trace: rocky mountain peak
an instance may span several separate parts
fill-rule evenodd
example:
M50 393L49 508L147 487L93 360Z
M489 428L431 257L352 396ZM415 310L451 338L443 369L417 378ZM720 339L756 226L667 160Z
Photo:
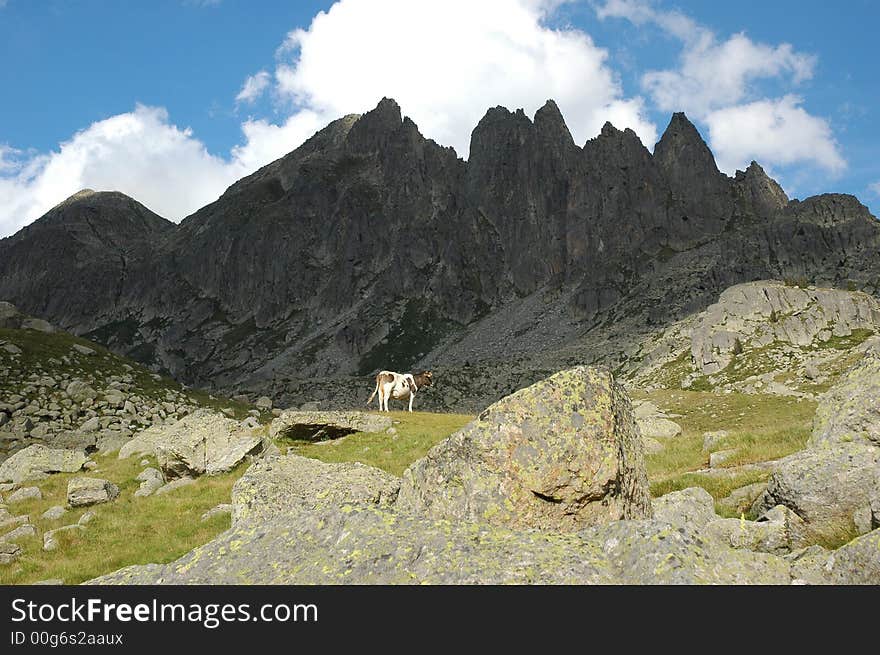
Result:
M553 142L566 146L570 146L574 145L574 141L561 113L556 103L552 100L548 100L536 113L534 119L534 124L537 131L545 142Z
M758 215L767 216L787 205L789 200L783 189L775 180L768 176L764 170L756 161L752 161L745 171L737 171L734 180L735 188L739 197L749 205Z
M668 126L654 150L654 156L657 162L671 180L685 185L692 176L710 174L719 175L714 156L697 129L683 112L676 112L673 116Z

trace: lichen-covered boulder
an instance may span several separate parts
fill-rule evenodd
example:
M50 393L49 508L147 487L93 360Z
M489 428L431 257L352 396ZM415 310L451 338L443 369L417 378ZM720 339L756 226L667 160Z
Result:
M49 448L40 444L33 444L15 453L0 465L0 482L20 482L28 480L44 478L48 474L62 472L76 472L80 470L87 459L86 454L82 451Z
M789 584L789 563L773 555L734 550L700 537L695 531L652 520L618 521L573 533L545 532L438 519L412 514L401 514L379 505L326 506L316 510L282 515L271 521L243 522L174 562L163 565L132 566L90 581L94 584L694 584Z
M793 578L812 584L861 585L880 585L880 528L861 536L833 551L829 551L815 545L793 556L791 565Z
M486 409L478 418L439 444L405 471L398 501L399 510L424 513L432 517L550 530L571 531L623 518L646 518L652 515L642 443L626 393L606 369L579 366L562 372L506 397Z
M810 445L828 443L861 442L880 447L880 343L876 347L869 348L863 358L850 369L837 384L821 397L815 414Z
M817 537L850 531L855 524L857 515L864 514L871 515L871 501L876 489L877 480L876 469L880 462L880 448L860 443L826 443L791 455L779 461L766 489L752 506L752 512L758 516L780 504L788 508L805 520L807 529Z
M279 515L304 509L309 510L330 504L359 503L389 505L396 500L400 484L399 479L381 470L358 463L326 463L292 454L282 457L272 457L255 462L232 487L233 523L238 524L247 521L265 521Z
M806 545L807 541L807 531L804 521L787 507L777 506L766 513L756 521L730 518L717 518L704 526L703 534L710 538L718 539L733 548L778 554L790 553L793 549Z

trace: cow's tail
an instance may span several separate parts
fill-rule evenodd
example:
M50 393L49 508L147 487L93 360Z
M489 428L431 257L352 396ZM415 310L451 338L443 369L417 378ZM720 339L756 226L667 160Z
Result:
M375 389L374 390L369 397L366 403L366 405L370 405L374 397L378 391L379 389L379 381L377 380Z

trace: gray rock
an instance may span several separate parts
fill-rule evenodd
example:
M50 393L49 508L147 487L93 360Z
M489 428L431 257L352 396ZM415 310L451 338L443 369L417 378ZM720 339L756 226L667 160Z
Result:
M249 521L261 523L281 514L328 505L337 506L346 503L389 505L396 500L400 485L399 479L381 470L358 463L326 463L296 455L290 454L284 457L268 458L255 462L234 485L232 490L233 524Z
M49 448L40 444L34 444L17 452L0 465L0 481L20 482L33 479L41 479L47 474L62 472L75 472L80 470L87 458L82 451Z
M68 482L67 495L67 502L70 507L81 507L110 502L116 499L119 494L119 488L111 482L103 479L84 477L75 477Z
M81 380L72 380L67 386L65 390L68 397L76 403L82 403L86 401L94 401L97 397L97 392L85 382Z
M80 425L79 430L82 432L92 432L97 431L100 427L100 421L99 417L95 416L87 420Z
M284 514L269 522L245 522L170 564L129 567L94 580L89 584L427 584L684 584L705 583L728 584L789 584L789 563L772 555L734 550L700 538L696 532L657 521L617 521L571 533L524 531L467 522L454 522L395 512L377 505L327 506L318 510Z
M730 436L728 430L719 430L717 431L703 432L703 452L710 452L717 450L717 446Z
M88 524L93 521L96 516L96 512L92 510L88 510L82 514L78 521L78 525L84 526Z
M665 448L664 444L656 439L648 437L649 438L643 438L643 442L644 448L646 454L656 454L663 451Z
M141 482L140 486L134 493L134 497L146 497L151 495L166 483L160 471L154 468L147 468L138 475L136 479Z
M201 521L206 521L216 516L227 515L231 515L233 508L233 504L220 504L203 513L201 517Z
M44 533L43 538L43 551L52 551L57 550L59 546L58 535L70 531L82 531L86 529L84 525L78 524L72 524L51 530Z
M792 557L792 576L812 584L859 585L877 585L880 580L880 529L876 529L870 533L859 537L847 544L833 551L814 546Z
M31 524L23 524L8 532L0 536L0 541L15 542L21 539L33 537L37 535L37 530L35 526Z
M57 520L63 517L67 512L66 508L56 505L46 510L41 516L42 519L47 520Z
M47 579L39 581L32 583L33 585L46 586L50 586L63 585L65 580L58 578L50 578L52 579Z
M711 521L718 518L715 512L713 497L704 489L700 487L693 487L682 490L668 493L652 501L655 519L698 531Z
M266 396L262 396L258 398L255 404L257 408L263 410L267 411L272 409L273 405L272 399Z
M749 511L754 502L763 494L767 487L767 482L759 482L744 486L734 490L727 496L719 501L719 504L731 511L738 514L742 514Z
M156 495L163 495L167 493L173 492L181 488L195 484L196 480L192 478L183 477L175 479L160 487L153 493Z
M92 356L97 354L95 350L81 344L75 343L70 346L73 350L80 354L88 356Z
M569 531L618 519L651 517L651 508L642 442L634 421L628 396L606 369L579 367L559 373L502 399L481 413L478 418L439 444L404 472L398 503L401 508L451 520L484 521L497 525Z
M667 439L675 437L682 433L682 429L680 425L666 418L650 417L651 418L642 419L638 421L639 430L643 437L659 439Z
M307 411L287 410L271 422L269 435L273 439L281 438L311 440L335 438L356 432L380 433L392 426L391 417L356 411Z
M7 565L16 561L20 556L22 551L21 547L16 544L2 541L0 541L0 565Z
M252 431L242 427L240 423L221 414L207 410L199 410L170 425L153 427L141 433L122 447L119 453L121 459L137 454L155 453L160 468L167 480L182 477L196 477L203 474L214 475L232 470L248 456L261 452L264 444L261 437Z
M42 491L37 487L34 486L30 487L24 487L17 490L8 496L6 500L9 505L29 500L38 500L42 499Z
M838 443L812 448L789 456L779 461L766 490L754 503L751 511L757 516L778 505L786 506L805 520L809 529L818 536L848 531L853 525L853 514L865 507L870 507L872 494L876 483L875 468L880 460L880 449L860 443Z
M860 361L853 366L830 390L821 396L815 415L810 445L858 441L880 447L880 347L869 349Z
M4 529L29 523L30 519L29 515L23 515L13 516L4 511L5 512L0 512L0 529Z
M767 512L755 522L742 519L716 519L706 524L704 532L708 537L720 540L734 548L778 554L785 554L807 543L807 530L804 521L787 507L779 506Z
M710 453L709 460L709 468L716 468L729 461L738 453L738 449L724 449L726 450L721 450Z

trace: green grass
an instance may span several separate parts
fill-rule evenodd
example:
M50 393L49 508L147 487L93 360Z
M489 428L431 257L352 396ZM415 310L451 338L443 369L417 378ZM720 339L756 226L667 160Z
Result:
M69 584L75 584L132 564L161 563L173 561L193 548L210 540L230 527L229 515L218 516L204 522L200 520L201 514L218 504L229 502L232 486L247 467L243 465L225 475L199 478L194 484L160 496L134 498L133 494L140 484L134 479L141 470L141 456L119 461L115 454L92 456L99 465L98 470L82 474L56 474L45 480L27 483L41 487L44 499L27 501L10 506L11 514L30 514L31 522L39 528L40 536L16 541L24 549L20 559L9 565L0 567L0 584L27 584L46 579L58 578ZM39 517L50 506L66 504L67 480L80 475L108 479L120 486L120 495L114 502L69 511L60 519L50 522ZM84 531L67 531L58 535L59 548L51 552L42 551L42 532L74 523L89 509L97 514Z
M816 402L771 395L754 395L737 393L721 394L680 390L661 390L648 393L634 394L638 398L649 400L668 412L681 415L673 419L682 426L682 435L663 441L665 448L660 452L645 457L653 497L692 486L702 486L718 501L737 488L768 479L768 471L748 471L720 476L694 473L708 467L709 453L703 451L703 432L725 430L730 433L715 449L737 449L737 453L723 464L724 469L781 458L803 449L809 437Z
M422 457L436 444L472 420L473 416L456 414L441 414L425 412L401 412L390 412L397 435L382 433L357 433L332 441L317 443L298 441L290 442L290 452L328 462L359 462L382 469L398 477L414 461Z

